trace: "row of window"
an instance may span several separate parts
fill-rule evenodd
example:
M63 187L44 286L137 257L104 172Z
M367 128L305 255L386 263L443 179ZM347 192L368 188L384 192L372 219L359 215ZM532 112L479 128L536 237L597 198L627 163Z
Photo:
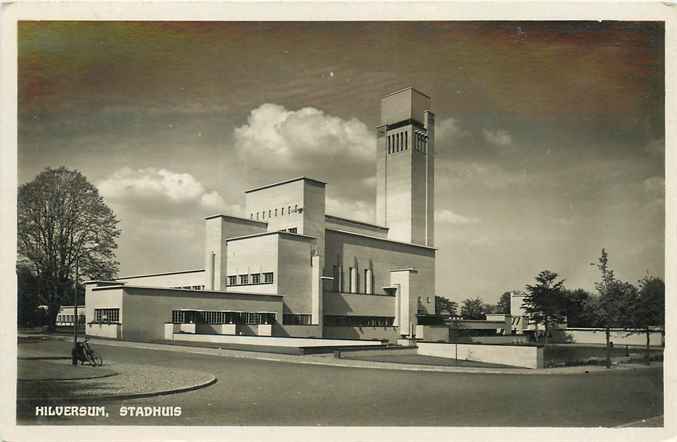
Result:
M57 323L73 323L74 321L75 315L58 314L56 320ZM78 315L79 321L84 323L85 319L85 315L84 314L80 314Z
M390 134L386 139L387 152L390 154L408 150L409 144L408 132L399 132L401 133ZM427 136L421 132L415 132L413 139L413 145L416 151L426 152Z
M426 302L428 304L432 303L431 302L431 297L426 297L425 303ZM422 297L420 296L418 296L418 303L423 303Z
M193 286L180 286L172 287L170 288L179 289L198 290L203 290L205 289L205 285L195 285Z
M120 308L103 308L101 309L95 309L95 322L100 323L105 323L120 322Z
M248 312L222 311L200 311L174 310L172 313L172 323L178 323L189 324L187 323L218 325L227 324L246 324L250 325L267 324L272 324L276 321L276 317L275 313Z
M294 204L293 210L291 205L286 207L286 214L285 211L285 207L280 208L278 213L278 208L254 212L250 214L250 219L254 220L262 220L269 219L273 217L277 217L279 212L280 216L290 215L293 213L298 213L301 211L298 207L298 204ZM267 218L265 217L267 213Z
M408 150L408 132L401 132L399 133L392 134L387 137L386 142L388 154L399 152L404 150Z
M334 264L333 269L333 280L334 290L338 292L351 293L374 294L374 281L372 269L364 269L363 271L362 284L360 284L360 279L358 269L355 267L349 267L348 278L344 282L343 273L344 271Z
M394 317L366 316L349 316L327 315L324 318L324 326L339 326L362 327L389 327L393 325Z
M235 275L229 275L227 278L227 286L251 285L266 284L272 284L274 279L273 276L273 272L268 272L264 273L245 274Z
M424 133L420 132L415 132L414 137L414 146L415 150L422 152L426 151L427 142L427 138L428 138Z
M283 314L283 324L288 325L312 325L312 314Z

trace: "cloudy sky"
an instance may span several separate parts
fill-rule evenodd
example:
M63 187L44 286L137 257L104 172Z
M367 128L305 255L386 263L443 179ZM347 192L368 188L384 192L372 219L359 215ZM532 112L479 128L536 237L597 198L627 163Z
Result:
M566 278L568 287L591 288L598 275L590 265L605 247L618 277L634 282L646 273L664 276L664 41L662 24L619 22L385 22L281 23L23 22L19 28L19 182L27 182L47 166L77 168L97 186L122 223L118 254L122 275L202 268L203 216L219 213L242 214L243 189L302 174L326 181L329 213L373 222L375 198L375 132L382 95L412 85L431 96L437 117L436 230L438 294L460 300L473 295L493 303L504 290L523 288L540 271L548 268Z

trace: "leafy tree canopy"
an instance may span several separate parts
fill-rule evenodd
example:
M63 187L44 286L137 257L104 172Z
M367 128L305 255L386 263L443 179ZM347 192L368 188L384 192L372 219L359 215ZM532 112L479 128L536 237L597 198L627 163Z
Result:
M500 297L498 302L496 306L496 313L502 313L507 314L511 313L510 308L511 310L511 292L506 290Z
M566 299L564 295L564 280L557 281L558 274L545 269L536 276L536 284L526 286L526 295L523 306L524 310L530 318L540 323L544 323L546 330L546 335L551 323L563 320L565 316L566 306Z
M461 309L461 315L463 319L467 319L476 320L485 319L485 315L483 311L484 304L480 298L476 298L472 299L469 298L463 301Z
M114 255L120 233L116 216L106 204L96 188L79 172L61 167L56 169L48 168L30 182L20 186L18 190L18 255L28 262L36 278L43 303L48 304L50 320L53 324L60 305L67 300L65 298L77 265L80 277L91 279L112 279L116 274L119 267Z

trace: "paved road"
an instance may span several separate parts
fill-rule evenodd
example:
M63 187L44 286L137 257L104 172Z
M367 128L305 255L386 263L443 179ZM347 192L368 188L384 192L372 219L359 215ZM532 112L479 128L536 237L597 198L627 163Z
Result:
M531 376L416 372L300 365L295 364L105 346L97 346L105 360L204 370L217 376L219 382L207 388L191 392L159 397L106 403L110 418L37 418L32 416L34 404L18 403L18 424L191 425L284 425L389 426L405 425L428 426L614 426L663 414L663 369L607 372L573 375ZM120 417L118 411L121 406L182 406L182 415L177 418ZM68 351L69 343L52 341L48 343L29 345L50 345Z

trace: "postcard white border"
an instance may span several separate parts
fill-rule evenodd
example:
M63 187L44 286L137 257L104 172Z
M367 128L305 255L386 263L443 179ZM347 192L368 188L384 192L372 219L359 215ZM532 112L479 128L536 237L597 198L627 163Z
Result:
M190 427L86 426L74 427L56 426L15 426L16 362L16 302L12 293L16 293L16 280L14 270L16 235L17 143L17 26L18 20L172 20L183 21L276 20L280 21L359 20L650 20L665 21L666 63L666 244L666 317L671 320L675 307L673 284L677 281L677 269L674 264L677 229L674 213L677 192L675 143L676 135L675 75L677 63L675 18L677 6L668 2L446 2L228 2L224 1L182 2L138 2L124 1L102 2L26 2L2 3L0 37L0 94L2 107L0 114L0 227L1 249L0 303L8 325L0 331L3 354L1 365L3 378L0 388L4 402L0 408L2 423L0 437L4 440L48 440L52 441L101 440L276 440L370 441L375 440L401 441L484 440L555 441L594 440L633 441L676 439L674 391L677 379L673 373L675 322L668 320L666 327L666 357L664 373L665 397L665 427L613 429L549 428L395 427Z

